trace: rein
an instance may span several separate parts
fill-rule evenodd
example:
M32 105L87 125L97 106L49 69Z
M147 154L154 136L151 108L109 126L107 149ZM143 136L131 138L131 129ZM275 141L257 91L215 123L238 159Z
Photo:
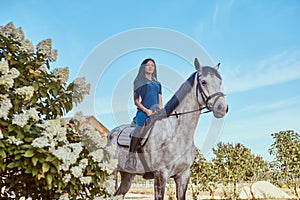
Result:
M176 111L172 114L169 115L169 117L172 116L176 116L176 118L179 118L180 115L191 114L189 113L199 112L200 111L200 114L205 114L213 111L209 110L208 110L204 112L201 112L203 109L208 109L205 107L203 107L195 110L183 112L177 113Z

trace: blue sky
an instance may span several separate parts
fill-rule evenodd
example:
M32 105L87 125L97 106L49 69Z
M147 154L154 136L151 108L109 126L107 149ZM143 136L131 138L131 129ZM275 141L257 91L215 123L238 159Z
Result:
M230 110L225 119L220 123L223 125L217 141L236 143L239 142L251 149L253 153L261 155L266 159L270 159L267 150L273 142L271 134L278 131L291 129L299 132L300 95L299 91L300 81L300 2L296 0L273 0L255 1L241 0L237 1L231 0L221 1L217 0L207 1L190 0L184 1L98 1L34 0L20 1L16 0L6 1L0 0L2 6L0 22L2 26L12 21L16 27L22 27L25 33L25 37L36 44L41 40L49 38L53 39L53 47L58 50L58 60L52 64L52 68L69 66L70 70L70 80L74 80L83 71L91 74L100 72L87 68L83 69L84 64L95 49L105 42L127 31L152 27L172 31L187 37L201 46L209 57L209 61L216 64L221 61L220 72L224 80L224 85ZM179 83L195 71L191 65L192 60L185 60L171 52L150 48L137 50L122 54L111 62L98 80L90 82L95 89L94 99L95 103L95 116L110 130L123 121L118 116L126 115L129 120L134 114L135 110L129 94L123 98L122 94L115 92L129 86L121 85L132 80L136 74L136 69L142 60L147 57L152 57L162 66L158 76L167 79L165 72L171 72L172 77L178 81L173 83L171 78L164 89L164 101L168 100ZM204 139L207 135L210 124L214 122L211 115L201 116L195 137L196 144L201 148ZM114 52L114 47L110 47L106 52ZM123 104L128 106L120 108Z

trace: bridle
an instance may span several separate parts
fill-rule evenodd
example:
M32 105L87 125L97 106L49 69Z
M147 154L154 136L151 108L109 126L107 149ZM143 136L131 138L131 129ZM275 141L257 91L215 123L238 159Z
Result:
M175 110L174 114L170 114L169 116L176 116L177 118L181 115L192 113L200 111L200 114L203 114L211 112L215 104L220 97L222 97L226 96L225 94L221 92L217 92L213 94L208 96L203 89L202 85L201 84L201 75L197 72L197 77L196 94L197 100L199 105L199 109L178 113ZM199 92L205 104L205 106L203 107L198 98L199 94ZM215 97L216 97L211 105L209 102L210 100ZM207 109L207 111L201 112L201 111L205 109Z
M197 72L197 83L196 96L198 101L199 101L198 98L198 92L200 93L203 100L205 104L205 108L209 110L209 111L213 111L212 110L215 104L220 97L222 97L226 96L225 94L221 92L217 92L209 96L206 94L202 87L200 77L201 79L201 74L200 76ZM215 96L215 98L212 104L209 103L210 100L214 98ZM198 102L199 104L200 106L200 102Z

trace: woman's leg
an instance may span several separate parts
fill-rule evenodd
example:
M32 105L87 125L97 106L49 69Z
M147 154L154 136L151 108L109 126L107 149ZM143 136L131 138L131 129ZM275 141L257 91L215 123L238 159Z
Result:
M135 154L140 143L143 133L144 127L144 123L147 117L144 112L138 112L136 116L136 127L131 135L131 140L129 148L129 153L126 158L125 165L125 169L132 171L135 171L136 169L136 158Z

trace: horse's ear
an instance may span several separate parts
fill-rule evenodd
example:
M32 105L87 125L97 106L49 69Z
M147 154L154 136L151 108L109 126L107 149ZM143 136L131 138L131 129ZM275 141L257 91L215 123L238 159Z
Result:
M197 58L195 58L194 63L194 65L197 71L201 73L201 66Z
M221 63L218 63L215 67L214 65L214 69L218 70L220 66Z

